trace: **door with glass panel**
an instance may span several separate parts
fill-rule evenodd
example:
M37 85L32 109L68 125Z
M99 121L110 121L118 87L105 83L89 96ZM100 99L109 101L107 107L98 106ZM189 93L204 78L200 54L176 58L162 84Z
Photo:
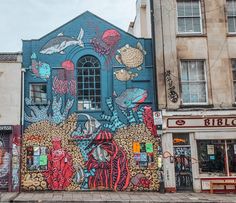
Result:
M177 191L192 190L193 188L192 169L191 154L191 150L189 140L189 135L187 134L174 134L173 136L174 156L175 169L176 187Z

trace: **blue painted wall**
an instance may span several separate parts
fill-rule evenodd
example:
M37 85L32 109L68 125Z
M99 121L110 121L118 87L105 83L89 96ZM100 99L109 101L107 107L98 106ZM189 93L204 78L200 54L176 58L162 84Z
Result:
M158 145L158 140L155 135L156 129L152 122L152 109L155 109L156 101L154 101L156 90L153 83L152 48L151 39L138 39L89 12L86 12L38 40L23 40L23 66L26 70L25 75L25 131L23 143L23 149L22 188L28 190L42 190L46 189L61 190L95 189L132 190L155 190L159 189L157 169L157 153L153 155ZM78 72L76 66L79 59L86 55L95 56L101 63L101 109L78 111L77 106L77 87L75 96L71 93L59 94L53 88L54 78L62 68L62 62L71 61L75 67L72 75L77 85ZM49 169L56 166L51 165L53 150L57 150L56 141L61 142L60 147L65 148L65 158L71 169L68 174L68 182L64 181L64 186L58 186L57 181L53 183ZM127 172L122 178L119 174L114 181L111 177L102 181L98 178L99 174L106 177L107 172L99 170L106 164L110 171L113 162L117 163L117 157L112 157L104 143L118 147L124 156L121 161L127 166L125 170L121 165L116 167ZM47 165L44 169L40 168L29 169L28 150L30 146L48 147ZM47 104L39 106L34 106L30 100L30 83L47 83ZM135 162L135 156L145 152L146 159L149 155L153 159L134 167L131 163ZM99 53L91 43L92 38L99 42L99 46L109 48L109 54ZM75 145L80 149L76 153L80 157L79 161L73 157L72 147L65 146L70 140L74 140ZM99 124L94 130L85 124L88 119L96 120ZM153 143L153 149L145 151L140 150L141 143ZM30 185L29 181L40 175L45 179L38 182L38 186ZM124 78L122 74L117 79L116 72L122 69L128 73L124 76L131 78ZM126 148L121 143L127 139L131 142ZM123 102L127 108L123 109L119 106L119 102ZM82 144L81 139L88 141L87 148ZM75 167L75 161L78 161L81 170ZM66 36L60 39L64 43L59 43L57 36ZM101 156L96 157L95 152L102 152ZM134 141L139 146L135 152ZM78 132L78 126L82 126L82 131ZM32 156L35 161L37 157L33 152ZM55 136L59 131L61 127L61 135ZM81 135L83 131L87 129L87 134ZM131 130L141 130L136 134ZM81 178L75 182L75 176ZM67 127L70 120L72 127ZM92 131L92 135L88 131L88 127ZM40 138L39 130L44 138ZM75 44L70 46L70 42ZM121 54L117 51L121 49ZM136 66L140 60L140 65ZM96 160L99 164L97 168ZM130 130L131 135L127 134ZM80 34L80 40L77 39Z

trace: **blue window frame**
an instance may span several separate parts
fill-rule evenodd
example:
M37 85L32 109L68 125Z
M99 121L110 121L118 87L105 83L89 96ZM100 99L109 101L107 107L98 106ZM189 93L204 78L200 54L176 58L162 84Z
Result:
M77 65L78 71L78 109L79 111L86 110L100 110L101 108L101 79L100 81L101 73L101 68L99 60L95 57L90 55L88 55L81 57L78 61Z

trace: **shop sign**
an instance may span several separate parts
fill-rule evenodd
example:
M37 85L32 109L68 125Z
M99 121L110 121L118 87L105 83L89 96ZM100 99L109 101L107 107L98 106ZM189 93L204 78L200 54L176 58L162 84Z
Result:
M12 131L12 126L8 125L0 125L0 131Z
M162 116L161 111L155 111L154 113L153 111L154 125L162 125L163 121L162 120Z
M197 118L168 118L167 121L167 127L170 128L203 128L220 127L236 127L236 117L209 117L199 118L195 117Z

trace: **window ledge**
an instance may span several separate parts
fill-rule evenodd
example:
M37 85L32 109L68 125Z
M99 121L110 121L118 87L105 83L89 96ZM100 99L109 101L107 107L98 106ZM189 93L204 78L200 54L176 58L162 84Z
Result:
M231 107L236 107L236 103L235 103L231 105L233 106Z
M227 35L225 36L230 37L235 37L236 35L236 33L227 33Z
M100 113L104 111L100 109L98 110L77 110L76 113Z
M36 104L32 103L26 106L47 106L50 105L46 103L40 104Z
M179 38L192 37L207 37L207 34L205 34L191 33L187 34L189 33L184 33L182 34L178 34L176 35L177 39L179 36Z
M181 104L180 107L181 108L185 109L183 108L187 109L192 108L213 108L214 106L215 105L209 104L204 104L200 105L196 104L196 105L191 104L193 105Z

